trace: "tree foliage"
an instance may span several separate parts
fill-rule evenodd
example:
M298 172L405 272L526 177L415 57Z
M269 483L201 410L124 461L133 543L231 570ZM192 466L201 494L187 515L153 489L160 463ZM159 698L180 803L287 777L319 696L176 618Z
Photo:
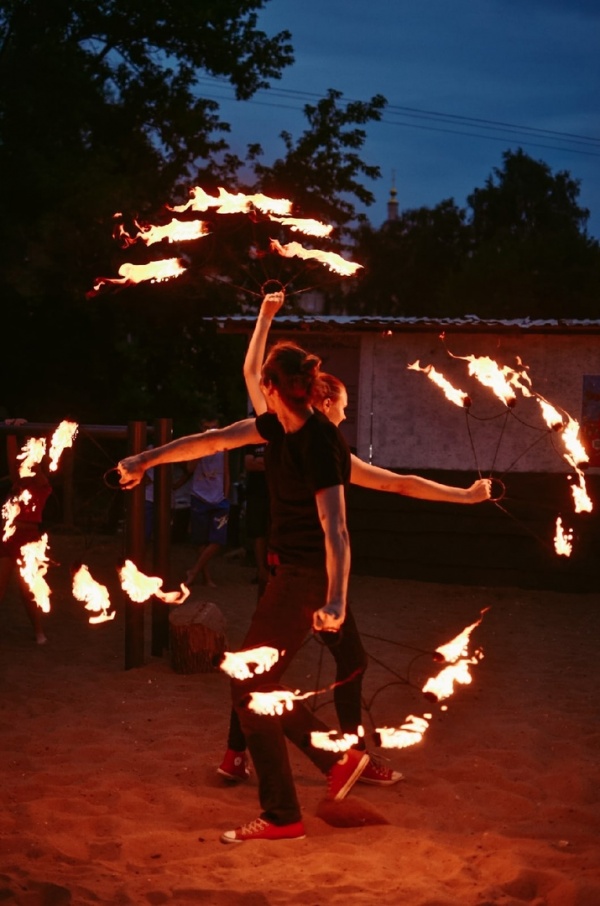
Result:
M268 85L294 60L288 31L270 36L260 29L258 16L268 0L34 0L0 0L0 285L9 340L0 364L4 405L31 418L58 419L67 406L74 417L95 421L172 412L215 406L215 374L220 371L218 407L228 416L240 414L233 387L221 378L231 363L215 361L220 342L202 316L230 311L240 302L233 287L209 277L218 273L234 277L242 240L234 228L222 248L209 243L190 249L187 276L166 285L128 289L116 297L84 298L97 276L115 275L124 258L111 236L115 212L152 222L164 215L164 203L185 200L190 186L238 188L241 167L257 188L281 186L290 195L341 226L354 218L353 195L366 204L370 199L360 177L375 178L378 169L364 165L358 153L366 136L359 126L377 117L384 99L342 106L337 91L306 111L310 126L296 145L289 134L283 136L287 156L277 161L272 174L255 145L245 163L228 150L229 125L222 120L217 102L203 98L199 78L203 73L227 78L242 101ZM24 357L35 367L22 368Z
M588 211L578 205L579 184L566 170L554 174L546 163L534 160L520 150L504 152L503 167L495 169L482 188L477 188L467 197L467 209L459 210L451 198L432 209L423 208L406 212L376 231L367 227L359 234L357 256L366 264L366 277L347 301L350 311L395 315L440 316L462 316L471 313L483 318L597 318L597 300L600 287L600 246L586 234Z

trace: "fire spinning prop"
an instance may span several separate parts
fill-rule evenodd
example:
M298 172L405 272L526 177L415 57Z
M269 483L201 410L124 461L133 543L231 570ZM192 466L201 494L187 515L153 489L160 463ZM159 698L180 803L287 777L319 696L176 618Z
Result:
M204 249L209 265L209 274L215 279L215 270L219 270L216 260L227 243L222 241L224 236L233 237L232 244L237 250L235 263L222 271L228 275L223 281L234 287L229 271L233 269L248 272L250 262L275 258L286 259L294 258L324 266L337 276L351 277L363 267L333 251L306 246L297 241L283 242L285 231L302 234L312 241L329 239L334 227L311 218L292 216L293 202L287 199L271 198L262 194L230 193L220 187L217 196L210 195L202 187L191 188L189 201L183 205L166 206L170 219L162 224L141 223L139 219L132 220L133 229L126 229L122 213L115 214L114 238L127 250L139 242L147 247L161 243L174 244L193 243L195 249ZM155 283L179 277L189 268L183 258L164 258L142 263L125 262L118 270L119 277L99 277L88 295L89 299L108 287L123 287L146 281ZM252 234L245 245L246 261L241 260L241 231L249 226ZM263 273L256 283L257 289L273 278L280 286L284 286L278 277ZM260 295L246 286L236 287L255 295ZM206 243L209 237L215 239L210 252ZM206 215L203 219L194 218L195 213ZM289 286L294 278L290 278L285 285Z
M481 623L489 607L481 611L479 619L465 628L455 638L433 651L433 659L446 665L437 674L426 681L421 690L426 698L437 703L449 698L455 691L455 686L471 684L472 680L470 668L484 657L480 648L470 655L469 648L471 634ZM271 691L256 691L249 693L245 705L255 713L266 716L280 716L286 711L292 710L295 703L329 692L343 683L335 682L326 687L303 693L299 690L278 689ZM268 672L280 657L280 652L268 645L235 653L226 652L220 663L220 668L231 677L244 680L256 675ZM414 745L422 739L433 715L426 713L420 716L409 715L399 727L376 727L372 735L376 745L386 748L403 748ZM343 752L356 745L366 734L362 725L356 734L341 734L336 731L311 733L310 741L314 747L334 752Z
M592 512L593 504L586 486L584 469L589 460L588 454L580 438L580 425L568 412L555 406L534 390L527 366L518 359L515 367L500 364L486 356L459 356L452 353L445 347L451 358L468 362L468 374L476 378L481 385L489 389L506 407L506 416L512 414L517 402L518 391L523 397L537 401L548 435L558 435L563 447L562 457L575 474L568 475L575 513ZM463 408L467 416L471 415L472 399L467 393L455 387L431 365L424 367L417 361L408 365L408 369L423 373L437 386L441 389L448 400L458 406ZM570 528L564 529L560 514L555 521L554 548L557 555L569 557L572 553L574 531ZM475 452L468 421L467 423L472 448ZM492 501L499 506L499 497Z

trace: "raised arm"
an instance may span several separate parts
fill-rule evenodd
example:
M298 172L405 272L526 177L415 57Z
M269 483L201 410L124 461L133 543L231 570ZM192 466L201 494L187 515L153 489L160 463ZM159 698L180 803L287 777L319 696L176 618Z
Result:
M414 475L400 475L386 469L371 465L352 455L351 460L351 482L362 487L378 490L431 501L466 504L476 504L491 498L491 478L478 479L468 488L460 488L443 484Z
M326 568L328 579L327 601L324 606L313 614L313 628L318 631L338 631L345 618L346 610L347 592L351 558L349 536L347 528L344 492L343 486L339 485L319 491L316 495L316 501L319 518L325 535Z
M267 405L260 386L261 369L265 356L267 338L274 317L284 303L285 296L283 292L266 294L263 299L256 323L255 328L249 343L244 363L243 372L248 393L256 415L260 415L267 411Z
M146 450L138 454L121 460L118 465L120 485L125 489L131 489L140 483L146 470L152 467L166 463L180 462L197 459L211 454L261 442L262 438L256 428L255 418L248 418L226 427L179 438L164 445Z

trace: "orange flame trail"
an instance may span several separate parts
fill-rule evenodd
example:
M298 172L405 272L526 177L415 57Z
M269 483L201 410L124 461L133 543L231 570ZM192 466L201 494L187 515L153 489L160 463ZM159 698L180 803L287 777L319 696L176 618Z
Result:
M332 752L344 752L357 745L365 735L363 726L357 727L357 734L344 734L340 735L337 731L315 731L311 732L310 737L311 743L313 747Z
M18 560L19 570L30 590L38 607L47 614L50 610L50 596L51 590L44 578L48 568L49 561L47 555L48 535L44 534L38 541L29 542L22 547L20 552L21 556Z
M171 210L181 213L190 210L204 212L211 208L216 208L216 213L223 214L248 213L254 209L266 214L274 214L285 215L289 214L292 208L292 202L286 199L274 199L259 193L247 195L242 193L231 194L220 186L218 197L210 196L200 187L193 187L190 191L190 199L186 204L172 207Z
M419 371L426 374L428 378L442 390L448 400L460 407L465 407L469 406L471 402L469 396L464 392L456 388L439 372L431 365L422 368L418 359L413 363L408 365L406 369Z
M22 478L33 477L35 473L33 467L42 461L46 453L46 442L45 438L36 438L30 437L26 442L22 448L21 452L16 458L21 461L19 468L19 476Z
M71 447L78 431L78 424L64 419L59 425L55 431L51 439L49 454L50 462L49 468L52 472L57 470L60 457L65 449Z
M569 557L571 555L573 546L572 544L573 534L573 530L563 528L562 520L560 516L557 516L556 522L554 542L555 550L558 555Z
M245 680L257 674L268 672L279 659L280 653L277 649L267 646L259 646L259 647L239 652L225 652L219 668L231 677L240 680ZM254 665L254 669L250 669L250 665Z
M300 232L306 235L320 238L329 237L334 227L313 219L307 218L280 217L271 215L270 219L286 226L294 232Z
M271 249L275 251L283 257L298 257L305 260L314 259L328 266L330 270L342 276L353 276L363 265L346 260L339 254L317 250L313 250L305 249L299 242L293 242L283 245L273 238L270 242Z
M386 727L376 729L379 744L383 748L391 748L400 749L409 747L414 745L421 741L428 727L432 714L421 716L409 715L399 729Z
M136 603L143 603L153 596L157 597L165 603L170 604L181 604L186 600L190 593L186 585L181 584L179 592L162 592L163 579L159 577L150 577L141 572L131 560L127 559L122 567L118 571L122 589L126 592L132 601Z
M72 590L73 596L80 601L85 602L85 609L93 612L89 619L89 624L97 624L112 620L116 615L116 610L108 614L111 604L107 588L92 577L87 566L83 563L73 575Z
M138 230L137 234L132 235L126 231L123 225L119 224L114 232L114 238L120 240L123 247L128 247L140 241L149 246L165 240L171 243L193 241L208 235L210 231L209 226L206 222L200 220L188 221L181 221L174 219L168 223L161 225L142 225L135 221L134 223Z
M155 261L144 264L135 264L127 262L121 265L118 270L120 278L98 278L92 290L88 293L88 297L95 295L106 285L116 285L127 286L145 281L156 282L162 282L180 276L186 270L180 258L169 258Z

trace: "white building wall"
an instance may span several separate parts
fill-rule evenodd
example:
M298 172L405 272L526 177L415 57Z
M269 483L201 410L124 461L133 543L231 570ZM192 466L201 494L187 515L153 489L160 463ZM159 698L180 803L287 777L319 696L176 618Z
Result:
M506 471L573 472L563 457L564 446L559 433L548 430L535 399L526 399L517 391L517 403L511 410L468 373L468 362L451 356L489 356L501 365L515 367L519 360L527 367L533 390L579 421L582 413L582 383L584 374L600 374L600 338L599 334L471 333L464 332L448 335L443 342L435 332L364 333L361 337L357 438L358 455L379 465L402 470L437 469L502 473ZM426 375L407 368L417 359L423 367L431 364L456 387L469 394L473 403L468 410L451 403Z

